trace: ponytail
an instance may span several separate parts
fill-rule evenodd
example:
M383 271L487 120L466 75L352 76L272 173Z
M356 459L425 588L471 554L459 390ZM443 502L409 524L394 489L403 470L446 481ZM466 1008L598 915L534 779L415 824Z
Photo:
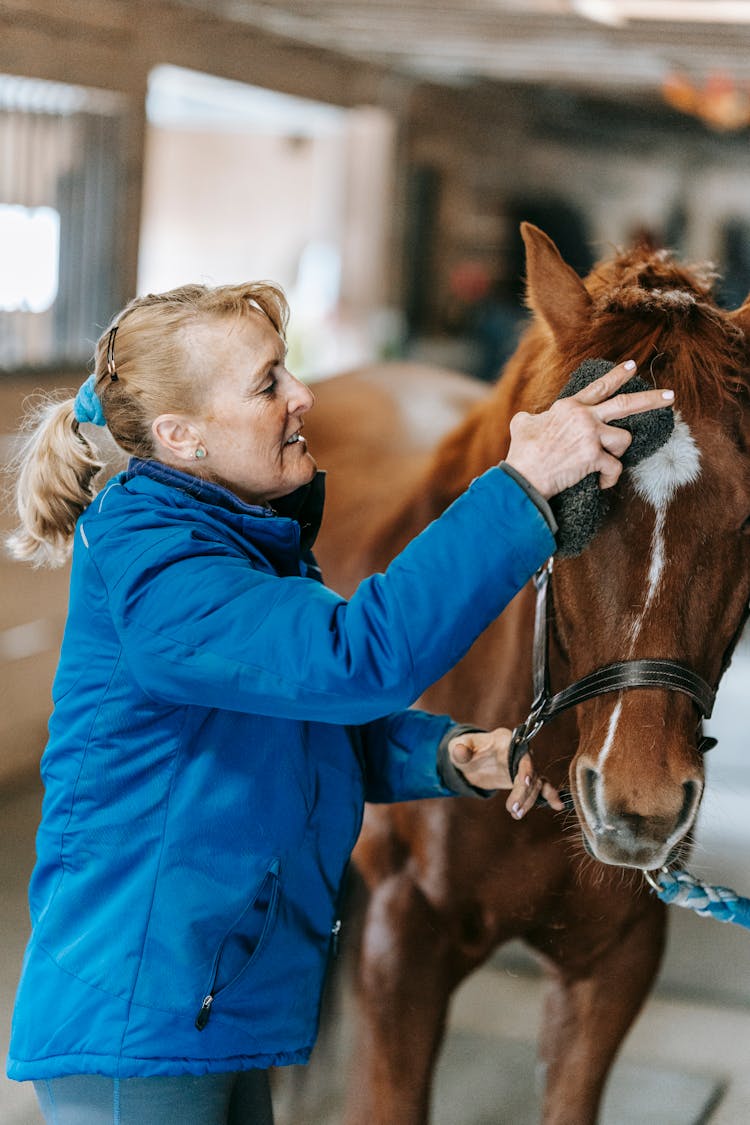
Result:
M62 401L47 397L29 417L24 427L21 448L9 467L15 476L15 499L20 525L6 540L8 549L13 558L31 562L36 566L58 567L65 562L70 552L77 519L95 496L94 479L103 466L97 449L80 431L72 397Z

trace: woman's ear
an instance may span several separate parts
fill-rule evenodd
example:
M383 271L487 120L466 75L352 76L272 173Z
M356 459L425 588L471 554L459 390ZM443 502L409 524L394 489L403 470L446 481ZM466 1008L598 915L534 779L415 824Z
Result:
M202 441L198 430L195 425L179 415L171 414L164 414L157 417L152 424L152 432L158 447L173 458L183 461L191 461L195 459L197 449L202 447Z

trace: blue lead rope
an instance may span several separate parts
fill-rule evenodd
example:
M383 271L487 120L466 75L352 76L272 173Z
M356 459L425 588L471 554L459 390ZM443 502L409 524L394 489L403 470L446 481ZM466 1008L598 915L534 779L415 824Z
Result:
M704 917L711 917L723 922L732 922L750 929L750 899L738 895L735 891L728 888L704 883L685 871L677 869L662 868L657 871L644 871L644 876L657 895L663 902L689 908Z

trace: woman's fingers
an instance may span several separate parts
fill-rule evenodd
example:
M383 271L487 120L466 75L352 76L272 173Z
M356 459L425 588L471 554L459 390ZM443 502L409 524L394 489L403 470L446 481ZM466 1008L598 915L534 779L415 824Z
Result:
M520 820L532 809L540 795L555 810L562 811L565 807L558 791L546 778L537 774L534 765L531 755L527 754L521 758L517 775L510 794L506 802L506 808L515 819Z
M534 805L542 785L537 777L529 784L517 780L506 802L506 808L515 819L522 819Z
M608 372L583 388L571 397L584 405L596 405L610 398L626 382L635 375L636 367L635 361L629 360L614 367Z
M674 399L674 393L667 389L657 389L620 395L616 395L616 391L633 376L636 370L635 361L629 360L616 366L572 397L583 405L597 407L595 414L601 421L606 422L670 405Z
M674 392L667 389L656 389L647 391L616 395L595 407L595 413L600 420L606 423L633 415L672 406L674 399Z
M548 410L536 415L520 412L510 421L511 440L505 463L518 471L547 499L573 485L591 473L598 473L602 489L612 487L622 474L622 467L618 460L630 444L631 437L623 428L607 424L630 415L671 406L675 397L672 391L659 389L620 395L615 393L635 371L635 363L629 361L617 366L575 395L557 400Z
M564 811L565 805L561 798L558 790L548 781L544 780L542 785L542 789L541 793L543 797L551 807L557 811Z
M619 458L626 452L632 441L632 434L627 430L623 428L606 425L604 425L600 432L600 442L605 451Z
M599 461L596 467L599 474L599 484L601 489L607 489L613 487L618 481L623 471L623 467L620 460L602 451Z
M544 784L544 779L537 774L531 754L527 753L520 759L518 771L509 796L506 802L506 808L515 819L522 819L534 806Z
M633 441L630 432L621 427L611 426L607 423L636 414L668 406L673 402L674 394L671 390L658 389L617 395L613 393L632 376L636 366L633 361L626 361L613 369L574 397L583 405L587 406L595 417L603 424L598 432L602 452L597 465L600 487L606 489L614 486L621 476L622 466L619 460Z
M613 487L622 475L623 467L620 459L632 442L632 435L626 430L620 428L603 425L600 432L601 451L597 468L599 475L599 482L602 489Z

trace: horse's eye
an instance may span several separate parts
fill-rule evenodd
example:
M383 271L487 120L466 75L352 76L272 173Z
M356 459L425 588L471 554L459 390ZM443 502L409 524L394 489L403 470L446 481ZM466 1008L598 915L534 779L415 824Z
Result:
M741 527L741 532L745 534L750 534L750 515L744 522Z

